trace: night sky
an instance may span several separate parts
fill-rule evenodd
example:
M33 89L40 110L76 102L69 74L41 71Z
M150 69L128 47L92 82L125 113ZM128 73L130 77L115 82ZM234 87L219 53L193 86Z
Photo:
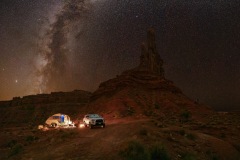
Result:
M149 27L154 27L156 31L158 51L164 61L164 65L166 78L171 80L189 97L218 109L232 110L240 107L240 2L236 0L0 0L0 100L8 100L14 97L56 91L70 91L77 89L95 91L100 83L114 77L123 71L138 66L140 54L140 45L146 38L146 32Z

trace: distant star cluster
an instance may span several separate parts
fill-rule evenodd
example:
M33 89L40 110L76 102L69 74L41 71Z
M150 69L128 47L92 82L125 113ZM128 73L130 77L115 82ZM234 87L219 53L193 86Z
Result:
M185 94L191 98L220 110L232 110L240 107L240 34L240 2L234 0L214 1L205 0L197 1L189 0L185 1L167 0L58 0L52 1L48 0L1 0L0 7L0 100L8 100L14 97L57 91L70 91L77 89L92 91L96 90L100 83L116 76L125 70L138 66L140 53L140 45L146 38L146 30L152 26L156 29L157 46L164 63L166 78L172 80Z

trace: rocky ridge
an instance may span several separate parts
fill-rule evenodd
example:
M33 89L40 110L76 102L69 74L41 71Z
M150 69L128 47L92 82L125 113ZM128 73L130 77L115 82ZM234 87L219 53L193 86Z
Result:
M71 116L71 118L76 119L79 113L89 101L92 93L85 91L80 90L76 90L71 92L53 92L50 94L45 94L31 95L22 97L15 97L9 101L0 101L0 110L1 114L0 121L3 127L18 126L35 126L39 124L44 124L45 120L50 116L56 113L63 113L67 114Z
M164 73L163 65L163 61L158 53L156 43L155 32L152 28L148 30L146 43L142 43L141 48L140 64L135 68L125 71L120 75L115 78L109 80L100 84L99 88L94 92L90 102L89 107L94 111L96 110L100 112L106 113L106 112L115 117L122 117L132 115L173 117L177 117L182 112L190 112L188 113L194 116L198 116L205 115L211 113L211 109L197 102L192 100L185 96L179 88L175 86L173 82L165 78Z
M153 28L152 28L148 30L147 38L147 42L146 43L142 43L141 48L140 65L135 68L130 70L124 71L121 75L116 77L116 78L109 80L100 84L99 88L95 91L93 97L108 92L112 92L116 91L121 88L127 87L138 87L148 89L152 89L156 90L158 89L164 91L169 91L177 93L182 93L180 89L175 86L174 85L172 81L165 79L164 75L163 62L157 50L155 34L155 32Z

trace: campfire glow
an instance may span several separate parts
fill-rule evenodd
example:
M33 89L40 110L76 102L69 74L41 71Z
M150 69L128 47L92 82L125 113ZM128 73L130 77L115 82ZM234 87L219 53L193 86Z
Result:
M84 128L86 126L83 124L79 124L79 128Z

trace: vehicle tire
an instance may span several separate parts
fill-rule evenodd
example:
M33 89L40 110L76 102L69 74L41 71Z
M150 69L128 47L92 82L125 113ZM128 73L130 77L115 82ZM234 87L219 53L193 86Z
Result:
M94 127L90 124L89 123L89 128L92 129Z
M87 127L88 127L85 121L84 122L84 126Z
M55 127L56 129L57 125L56 123L52 123L51 125L54 129Z

